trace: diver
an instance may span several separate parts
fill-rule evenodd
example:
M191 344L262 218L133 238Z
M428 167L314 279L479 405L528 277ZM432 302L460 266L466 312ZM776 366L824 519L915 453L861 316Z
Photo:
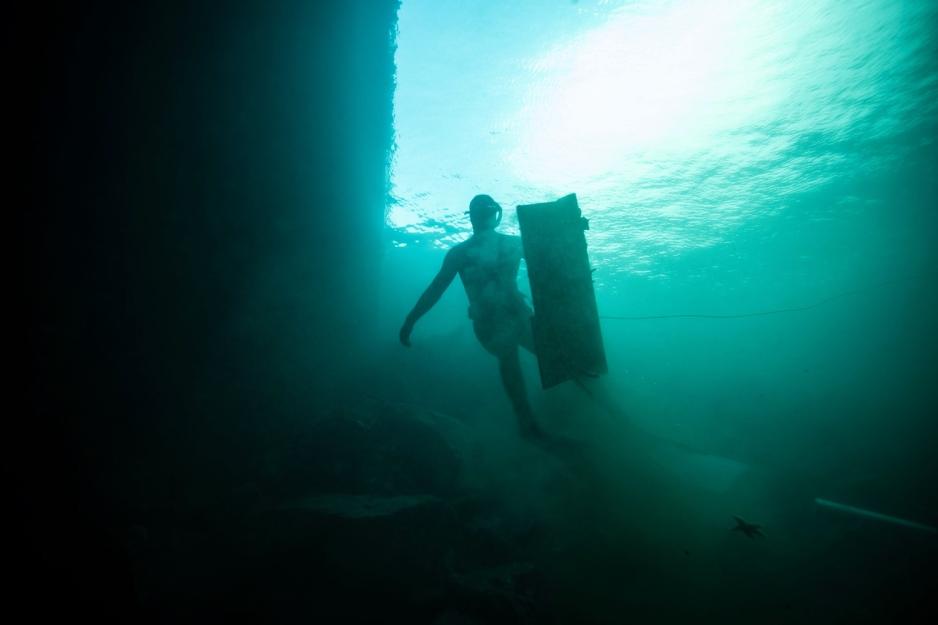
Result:
M498 359L501 378L517 418L521 435L528 438L540 438L543 434L537 424L526 393L519 358L519 345L534 354L531 320L533 312L517 287L517 275L523 251L520 237L502 234L495 231L501 220L503 208L488 195L481 194L471 200L468 211L474 234L467 240L456 245L447 252L440 270L407 316L400 330L399 337L402 344L409 347L414 323L435 305L458 273L469 301L468 314L473 323L474 332L481 345Z

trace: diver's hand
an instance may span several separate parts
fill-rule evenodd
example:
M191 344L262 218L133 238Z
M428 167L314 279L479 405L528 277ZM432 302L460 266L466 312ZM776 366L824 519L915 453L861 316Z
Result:
M405 321L400 330L399 335L399 339L402 345L406 347L411 347L410 336L413 329L413 324L409 323Z

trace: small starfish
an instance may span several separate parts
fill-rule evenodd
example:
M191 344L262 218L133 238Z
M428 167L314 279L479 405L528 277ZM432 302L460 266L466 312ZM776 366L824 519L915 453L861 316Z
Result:
M765 537L761 530L761 525L750 523L738 516L733 516L737 523L735 527L731 528L731 531L742 531L747 537L752 538L755 536Z

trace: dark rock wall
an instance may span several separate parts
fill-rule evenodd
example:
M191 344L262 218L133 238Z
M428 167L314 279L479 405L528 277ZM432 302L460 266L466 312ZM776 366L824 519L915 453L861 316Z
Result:
M65 586L83 578L75 561L103 560L101 575L108 573L109 531L134 504L134 493L148 474L172 497L188 497L195 486L236 481L266 437L283 423L316 409L354 364L356 351L367 345L383 223L387 160L392 137L391 108L396 0L350 0L249 2L93 2L43 6L19 25L18 49L31 60L23 90L34 123L29 141L31 205L24 218L24 257L28 320L27 449L12 458L20 473L28 531L41 544L32 554L46 584Z

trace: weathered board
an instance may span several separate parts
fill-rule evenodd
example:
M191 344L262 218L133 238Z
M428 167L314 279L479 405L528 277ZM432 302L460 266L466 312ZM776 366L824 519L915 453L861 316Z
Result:
M546 389L570 379L593 377L607 372L607 367L584 232L588 227L588 222L582 215L574 193L553 202L517 206L517 211L534 309L532 327L542 386Z

